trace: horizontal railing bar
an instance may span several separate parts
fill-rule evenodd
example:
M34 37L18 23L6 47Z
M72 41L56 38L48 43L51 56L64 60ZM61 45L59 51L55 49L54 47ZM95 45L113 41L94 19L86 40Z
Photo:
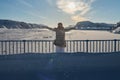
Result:
M0 42L4 41L3 42L9 41L13 42L11 41L15 42L26 41L45 41L43 42L50 41L55 41L53 40L0 40ZM86 40L89 41L112 41L117 40L115 41L120 41L120 39L113 39L109 40ZM85 40L65 40L68 41L87 41Z

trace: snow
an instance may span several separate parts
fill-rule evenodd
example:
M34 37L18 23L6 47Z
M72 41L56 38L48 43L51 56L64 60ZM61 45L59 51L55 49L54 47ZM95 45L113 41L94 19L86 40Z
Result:
M91 53L73 53L75 54L67 53L63 53L59 54L53 53L49 54L29 53L22 54L6 55L0 55L0 79L3 80L120 80L120 75L119 77L120 69L120 52L115 52L117 53L95 53L97 54ZM55 38L55 32L50 31L45 29L0 29L0 40L54 40ZM120 35L118 34L114 34L107 31L101 31L83 30L73 30L69 32L66 32L66 40L86 40L86 39L90 40L101 39L99 40L108 39L120 39Z
M54 40L55 38L55 32L45 29L0 29L0 40L50 40ZM120 39L120 35L118 34L114 34L110 32L106 31L102 31L86 30L71 30L73 31L66 32L66 40L107 40ZM29 41L29 47L27 46L28 44L27 42L25 47L26 49L25 51L27 52L42 53L46 53L55 52L55 45L54 47L52 41L49 44L49 42L45 44L41 44L43 43L41 42L32 43L32 45ZM0 48L0 52L6 55L7 54L13 54L24 53L24 49L23 42L19 43L14 43L16 44L10 43L11 44L7 43L3 45L5 46L1 47ZM84 44L80 44L74 43L74 44L74 48L72 45L71 47L72 44L73 46L73 43L70 44L68 41L67 46L65 49L65 52L84 52L83 45ZM109 51L113 52L112 47L111 50L107 50L105 51ZM95 52L98 50L96 49L93 51ZM102 47L101 49L97 49L100 51L101 51ZM78 50L76 49L80 48L80 50ZM90 51L90 49L87 50ZM96 45L95 43L94 45ZM17 48L16 46L17 44ZM7 45L7 49L6 47ZM13 47L14 45L14 49ZM34 50L31 50L32 49Z
M114 33L119 33L120 31L120 27L116 28L118 29L113 30Z
M119 34L115 34L111 33L108 31L101 31L87 30L73 30L75 31L71 31L71 35L66 36L68 37L66 38L70 40L75 40L73 39L78 40L101 40L114 39L120 39L120 35ZM69 36L71 37L69 38L68 36Z
M0 32L0 40L54 40L55 38L55 32L45 29L7 29L3 28L3 30L1 27ZM99 40L114 39L120 39L120 35L119 34L115 34L108 31L102 31L86 30L71 30L73 31L66 32L66 40Z
M117 53L102 53L98 54L88 53L89 54L81 53L68 54L64 53L58 54L51 53L53 54L38 54L30 53L13 55L5 56L0 56L0 79L2 80L120 80L120 75L119 77L120 69L120 54L119 52ZM43 78L44 76L44 79ZM46 78L48 79L45 79Z

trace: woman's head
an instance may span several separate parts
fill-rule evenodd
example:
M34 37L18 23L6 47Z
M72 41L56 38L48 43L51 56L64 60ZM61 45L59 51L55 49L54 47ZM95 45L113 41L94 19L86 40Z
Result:
M58 29L63 30L64 28L62 23L58 23Z

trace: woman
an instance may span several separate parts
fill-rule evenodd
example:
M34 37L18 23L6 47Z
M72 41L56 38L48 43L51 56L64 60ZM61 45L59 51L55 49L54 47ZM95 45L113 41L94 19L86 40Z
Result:
M58 23L58 24L57 28L55 28L45 27L48 29L56 32L56 39L54 40L54 44L56 47L56 52L61 53L59 52L64 52L64 48L66 47L65 34L65 32L70 30L75 28L64 29L64 28L62 23Z

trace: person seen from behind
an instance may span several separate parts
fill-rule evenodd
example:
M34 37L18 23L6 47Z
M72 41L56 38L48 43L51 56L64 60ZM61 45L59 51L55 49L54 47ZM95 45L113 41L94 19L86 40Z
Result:
M64 50L66 46L65 36L65 32L69 31L73 29L75 29L75 27L74 27L67 29L64 28L62 23L61 22L59 23L58 24L57 28L53 28L47 27L46 28L50 30L55 31L56 35L56 37L53 43L56 47L56 52L59 53L64 53Z

